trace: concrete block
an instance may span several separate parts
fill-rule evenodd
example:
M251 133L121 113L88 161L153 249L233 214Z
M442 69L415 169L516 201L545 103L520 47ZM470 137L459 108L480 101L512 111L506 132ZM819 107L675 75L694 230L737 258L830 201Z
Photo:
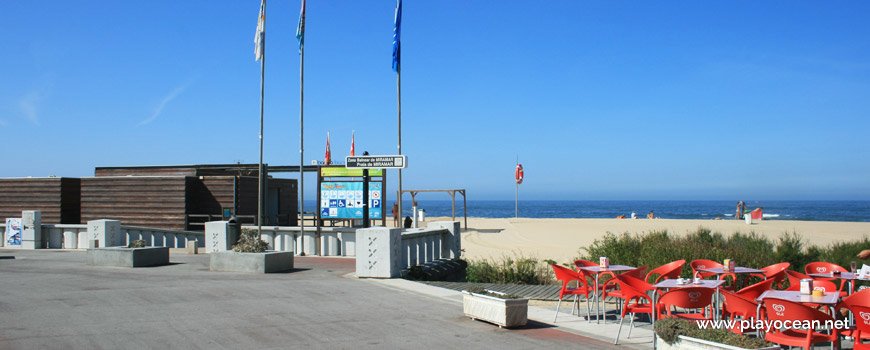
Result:
M37 210L30 210L26 211L22 211L22 249L37 249L44 248L44 241L48 241L42 237L41 211Z
M87 222L88 232L88 236L90 240L99 240L99 246L106 247L122 246L127 244L125 235L122 236L120 221L116 220L92 220Z
M205 251L209 253L225 251L228 251L232 249L232 245L238 241L239 236L230 229L228 221L215 221L205 223Z
M321 232L321 256L335 256L339 255L339 247L338 232Z
M341 255L346 256L356 256L356 232L340 232L341 248Z
M77 231L73 230L68 230L63 232L63 249L78 249L77 240Z
M376 227L357 230L356 237L358 243L356 246L356 273L358 277L385 278L389 278L398 277L401 269L400 263L401 257L401 229L397 228Z
M169 262L169 247L151 247L137 248L115 247L88 249L87 252L88 265L107 266L130 267L141 267L167 265Z
M200 252L196 243L196 239L194 238L195 239L190 239L186 241L186 246L188 255L189 254L197 254Z
M292 270L294 266L294 257L293 252L286 252L268 251L260 253L243 253L228 251L222 252L214 252L210 253L210 271L260 273L271 273Z
M317 251L317 241L315 238L316 232L307 230L298 235L296 239L296 247L297 251L306 255L315 255Z

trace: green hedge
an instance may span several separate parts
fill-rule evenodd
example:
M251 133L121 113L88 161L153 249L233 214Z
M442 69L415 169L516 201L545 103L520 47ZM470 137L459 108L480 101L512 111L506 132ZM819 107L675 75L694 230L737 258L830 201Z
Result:
M665 342L672 345L678 341L680 335L748 349L755 349L773 345L767 342L763 339L755 338L736 334L724 329L700 329L696 322L682 319L672 318L666 318L656 321L654 326L656 334Z
M826 247L808 245L802 237L794 232L783 234L775 241L754 233L747 234L735 233L727 237L700 226L696 231L685 235L669 235L667 231L656 231L645 234L633 234L625 233L618 235L609 232L589 246L580 248L577 259L597 261L599 257L606 256L615 264L634 266L648 266L649 270L676 260L685 259L687 263L683 270L682 277L691 278L691 269L687 264L696 259L706 259L717 261L732 259L740 266L759 268L782 262L791 262L791 269L803 273L805 264L816 261L825 261L835 263L848 269L851 261L858 261L859 267L863 263L855 257L862 249L870 249L870 239L866 236L859 240L834 243ZM554 284L555 280L550 263L556 262L515 254L511 256L504 256L499 259L468 260L467 277L468 282L531 284ZM573 267L573 260L560 264Z
M665 231L657 231L641 235L607 233L603 238L594 241L592 245L580 249L578 259L597 261L598 257L606 256L615 264L635 266L647 266L651 269L676 260L684 259L688 262L684 268L682 277L691 277L691 270L688 263L696 259L707 259L719 262L725 259L732 259L740 266L759 268L782 262L790 262L792 270L803 273L805 264L816 261L828 261L849 268L850 262L860 260L855 257L862 249L870 249L870 238L864 237L860 240L835 243L825 247L809 245L796 233L784 233L776 242L754 233L747 234L735 233L727 237L719 233L713 233L708 229L701 227L694 232L684 235L670 235Z
M545 262L532 257L527 257L515 253L513 257L504 256L499 259L468 260L466 270L467 282L511 284L552 284L554 280L554 275L550 266Z

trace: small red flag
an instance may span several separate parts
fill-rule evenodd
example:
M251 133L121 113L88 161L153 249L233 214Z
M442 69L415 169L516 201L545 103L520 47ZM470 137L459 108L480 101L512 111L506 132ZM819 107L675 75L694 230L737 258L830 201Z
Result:
M350 151L350 156L355 156L355 141L354 143L355 135L355 130L352 135L352 141Z
M325 155L325 165L330 165L331 163L331 153L330 148L329 133L328 131L327 138L326 148Z

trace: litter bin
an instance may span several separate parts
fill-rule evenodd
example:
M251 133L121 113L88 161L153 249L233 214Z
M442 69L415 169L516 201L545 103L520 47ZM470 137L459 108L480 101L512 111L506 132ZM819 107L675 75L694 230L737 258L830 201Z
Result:
M237 244L240 237L241 231L241 224L236 216L232 216L227 222L227 241L230 246Z
M419 209L418 212L418 221L423 222L425 222L425 209Z

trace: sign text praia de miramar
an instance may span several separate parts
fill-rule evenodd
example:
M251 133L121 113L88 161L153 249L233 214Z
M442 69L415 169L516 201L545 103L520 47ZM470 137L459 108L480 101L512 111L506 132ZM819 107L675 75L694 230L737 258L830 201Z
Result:
M367 156L350 156L346 157L346 168L353 169L398 169L407 168L407 157L402 155L374 156L371 155Z

